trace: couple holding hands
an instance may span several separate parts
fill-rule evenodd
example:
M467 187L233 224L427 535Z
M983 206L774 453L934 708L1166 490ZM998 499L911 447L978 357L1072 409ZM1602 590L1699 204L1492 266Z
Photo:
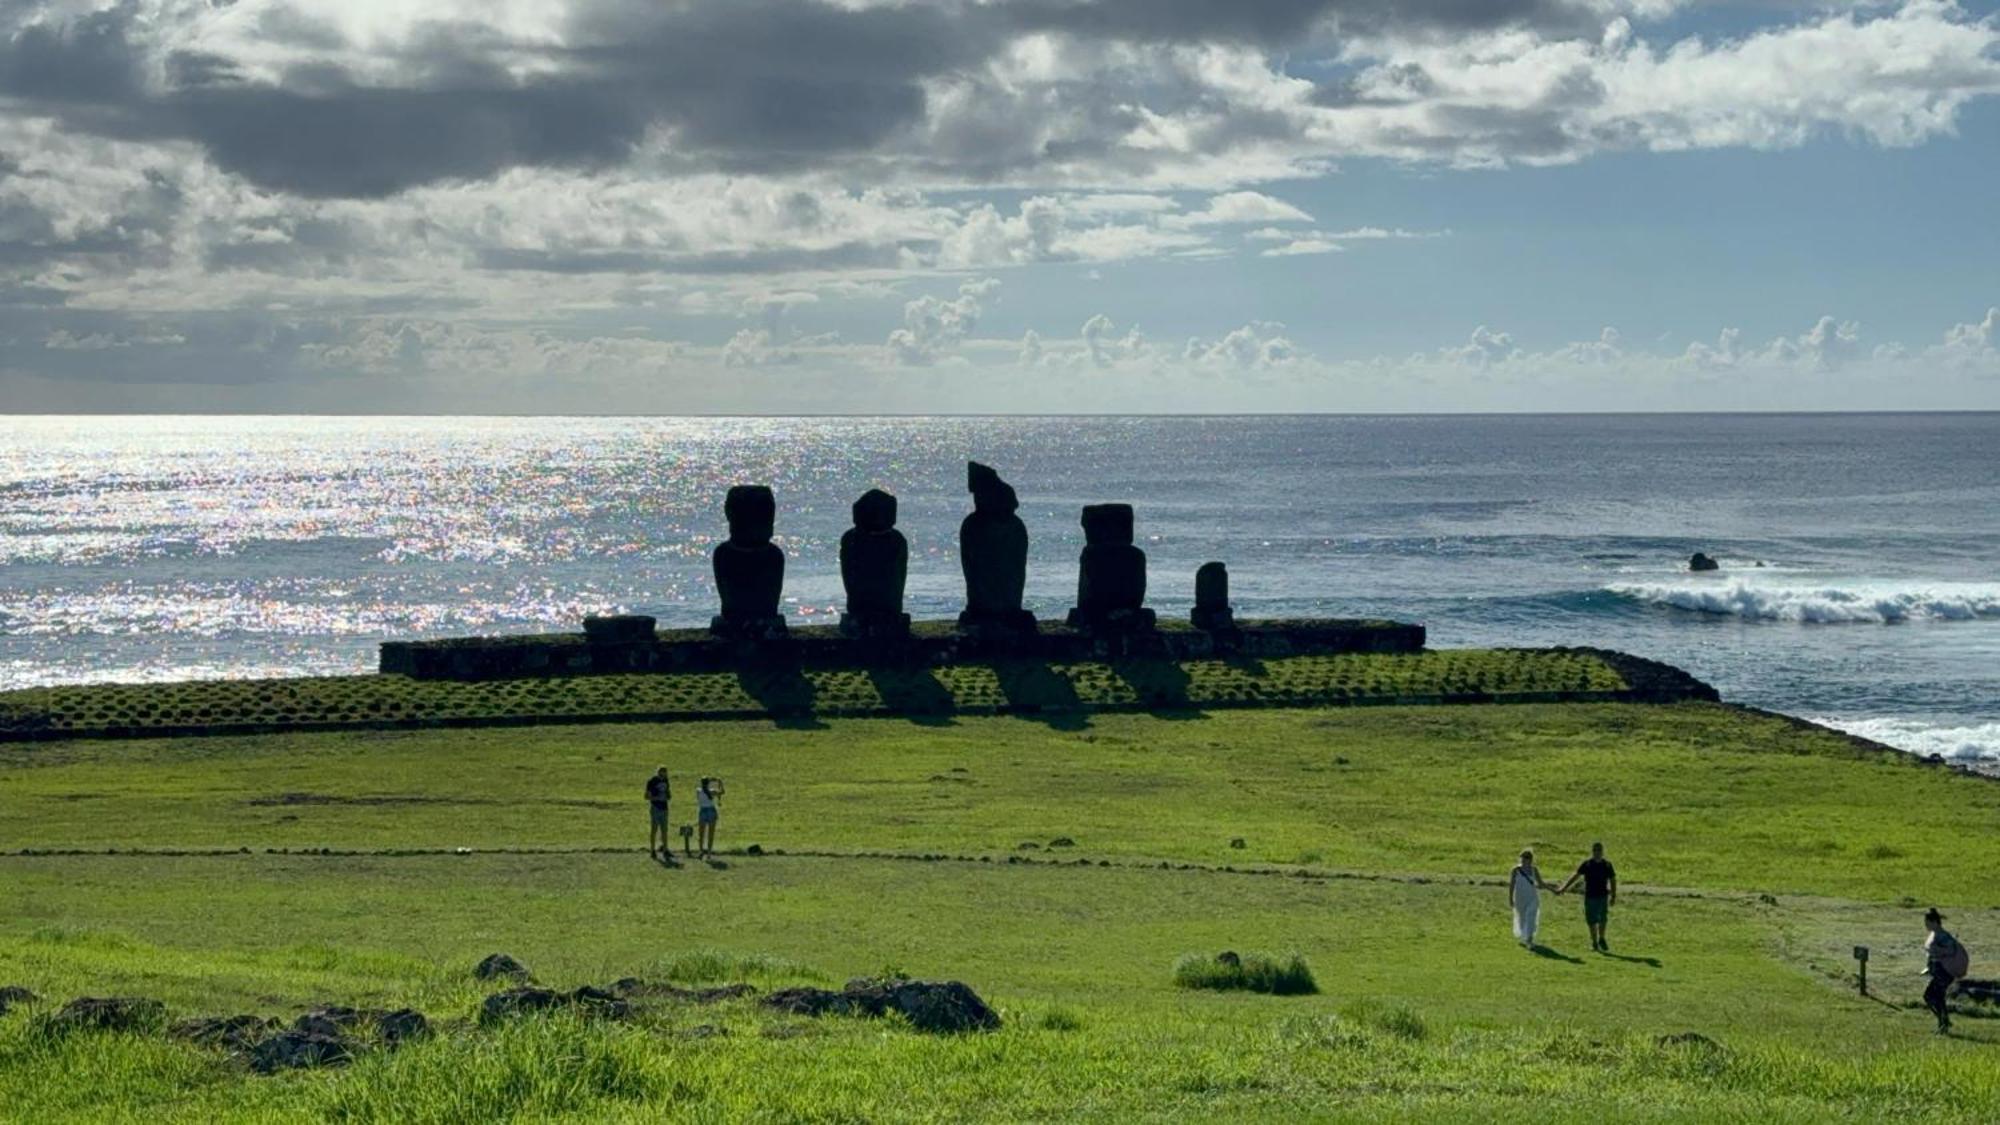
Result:
M1535 949L1540 905L1539 892L1545 889L1559 895L1567 892L1580 881L1584 884L1584 913L1594 951L1609 952L1605 933L1610 907L1615 904L1617 889L1615 868L1604 856L1603 843L1593 843L1590 858L1584 860L1564 884L1557 888L1542 878L1531 850L1524 850L1509 879L1509 895L1515 938L1526 948Z

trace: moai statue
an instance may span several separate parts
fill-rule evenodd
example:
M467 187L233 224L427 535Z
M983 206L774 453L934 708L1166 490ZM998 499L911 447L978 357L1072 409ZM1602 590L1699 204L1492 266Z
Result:
M1146 628L1154 624L1154 612L1143 608L1146 585L1146 555L1134 545L1133 508L1126 504L1085 505L1081 519L1087 540L1080 557L1077 606L1069 613L1069 624L1081 628Z
M839 554L841 573L848 603L839 623L843 632L851 636L903 636L909 633L910 616L902 610L908 567L908 544L904 535L896 529L897 499L885 491L870 489L852 507L854 526L841 537Z
M1036 628L1033 614L1023 609L1029 534L1016 513L1019 503L1015 491L993 469L976 462L968 462L968 488L974 499L974 511L963 520L960 530L960 555L967 588L967 604L958 621L962 628L994 628L1031 632Z
M1190 615L1192 624L1198 628L1211 631L1225 631L1234 629L1233 611L1229 603L1229 579L1225 564L1219 561L1205 563L1196 571L1195 586L1195 603Z
M734 485L727 494L724 511L730 527L729 538L713 551L713 571L722 611L711 623L712 632L744 638L768 638L786 634L785 620L778 611L785 563L783 551L772 542L775 518L775 500L770 487Z

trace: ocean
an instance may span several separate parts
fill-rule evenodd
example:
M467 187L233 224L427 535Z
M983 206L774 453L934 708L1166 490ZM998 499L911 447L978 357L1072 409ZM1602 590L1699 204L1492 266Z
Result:
M777 492L788 610L801 624L836 618L841 597L835 552L853 500L870 486L896 493L912 553L908 608L919 617L955 616L962 596L954 545L968 457L992 464L1018 489L1032 540L1028 601L1041 616L1059 618L1073 600L1082 504L1129 501L1150 563L1150 603L1165 615L1185 614L1199 563L1226 561L1239 616L1381 616L1426 623L1434 646L1597 644L1687 667L1735 700L1818 720L1909 750L1994 766L2000 745L2000 413L1869 415L1423 416L871 418L0 417L0 688L81 682L344 673L372 670L381 639L574 628L589 611L644 611L671 625L706 624L715 607L706 554L723 533L722 495L731 483L769 483ZM1721 560L1720 573L1687 574L1685 560L1698 549Z

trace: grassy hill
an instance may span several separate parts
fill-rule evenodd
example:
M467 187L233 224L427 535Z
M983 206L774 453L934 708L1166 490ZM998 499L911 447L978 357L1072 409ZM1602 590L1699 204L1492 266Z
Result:
M1714 705L1529 705L837 718L13 744L0 754L0 985L24 984L45 998L0 1018L0 1118L464 1120L561 1115L636 1120L1299 1118L1350 1120L1992 1120L2000 1116L2000 1020L1963 1017L1959 1037L1938 1040L1915 1009L1919 905L1941 904L1976 955L2000 950L2000 784L1864 749L1836 735ZM939 1038L873 1019L781 1016L747 999L655 1004L627 1023L556 1017L481 1028L472 962L502 949L566 988L633 975L690 984L744 981L765 989L896 971L969 983L1002 1012L1000 1032ZM83 994L153 996L180 1015L293 1014L317 1002L417 1007L440 1026L435 1038L332 1070L257 1076L221 1052L154 1034L45 1035L40 1023L58 1002ZM1501 878L1523 845L1560 873L1602 838L1625 881L1608 956L1589 953L1575 899L1548 899L1541 955L1511 942ZM729 779L721 844L760 850L668 869L645 858L640 785L663 762L683 803L700 772ZM1285 997L1175 989L1176 960L1226 949L1304 955L1319 994ZM1878 1000L1854 994L1848 948L1873 945Z

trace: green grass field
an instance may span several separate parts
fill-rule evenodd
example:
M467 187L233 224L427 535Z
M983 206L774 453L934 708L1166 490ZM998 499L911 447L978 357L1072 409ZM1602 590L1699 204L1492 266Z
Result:
M0 1116L11 1119L672 1120L1132 1119L1982 1121L2000 1119L2000 1020L1966 1016L1948 1040L1916 1009L1920 905L1940 904L1978 961L2000 943L2000 784L1864 749L1850 740L1722 706L1529 705L1431 707L651 724L12 744L0 756L0 984L28 985L45 1000L0 1017ZM968 982L1003 1013L998 1033L941 1039L881 1021L775 1015L748 1001L660 1004L627 1024L546 1018L481 1030L472 963L502 949L562 987L628 976L775 987L891 972ZM259 1077L220 1052L156 1036L40 1034L37 1021L58 1002L81 994L154 996L181 1015L292 1014L321 1002L418 1007L441 1026L435 1039L337 1069ZM1511 942L1502 878L1520 847L1535 846L1553 876L1601 837L1625 880L1607 957L1588 952L1575 899L1547 899L1541 956ZM641 784L664 761L684 802L698 773L728 778L721 845L765 852L667 869L645 858ZM1293 996L1176 987L1176 963L1225 949L1305 957L1319 991ZM1854 994L1848 948L1871 944L1877 1000Z
M0 740L302 729L419 727L709 718L989 714L1016 711L1067 713L1095 710L1321 706L1492 698L1511 700L1599 698L1627 690L1621 674L1593 654L1554 650L1466 650L1392 654L1349 654L1258 660L1147 660L1068 664L1022 661L926 668L832 669L753 673L643 674L508 679L474 682L422 680L390 675L67 686L0 692Z

